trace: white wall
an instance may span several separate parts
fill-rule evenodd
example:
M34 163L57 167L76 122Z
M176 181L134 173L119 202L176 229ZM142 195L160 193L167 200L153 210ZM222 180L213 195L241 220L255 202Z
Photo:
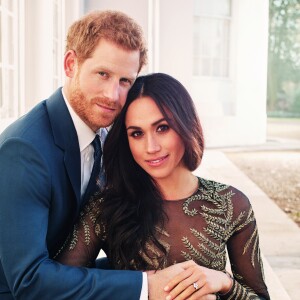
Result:
M159 65L159 71L172 75L184 84L190 92L192 87L191 83L193 60L193 1L191 0L179 1L165 0L160 2L160 14L159 18L160 22L159 41L160 52Z
M236 79L237 115L242 121L244 132L244 137L240 136L239 138L243 143L247 143L247 138L253 141L262 142L265 140L266 130L266 120L267 76L267 58L268 36L268 0L244 0L239 2L239 15L237 27L238 31L237 48L238 48L236 64Z
M21 53L22 61L22 72L19 77L23 80L21 100L23 108L21 113L24 113L31 109L34 105L42 100L47 98L54 92L53 81L54 58L53 53L53 17L54 13L52 1L30 0L24 1L24 28L22 32L23 48L23 53ZM79 2L71 0L60 0L62 7L62 20L64 24L62 30L62 42L63 46L61 50L62 55L64 51L65 37L67 29L71 23L81 15ZM61 67L63 70L63 61L61 58ZM61 83L63 85L63 78Z
M264 142L266 137L266 98L268 23L268 0L233 0L232 32L230 77L226 79L218 79L193 77L193 18L194 0L181 1L167 0L129 0L125 2L114 0L106 0L100 1L90 0L86 1L88 9L115 9L123 11L133 17L143 28L149 41L150 61L149 71L156 71L168 73L178 79L187 87L195 102L203 125L207 146L212 147L259 144ZM153 11L149 10L152 4Z
M50 1L30 0L25 2L25 39L24 56L25 60L24 65L24 94L26 111L36 103L48 96L53 92L52 87L52 83L53 77L52 73L53 69L52 50L52 31L53 27L52 2Z
M174 4L172 0L164 0L161 12L161 34L160 38L161 44L161 70L172 74L181 80L188 88L196 104L204 129L207 146L224 146L247 145L263 143L266 137L266 103L268 22L268 0L232 0L233 7L231 57L232 63L230 70L230 77L226 79L195 78L192 74L192 38L193 27L192 23L193 9L193 0L179 1Z
M144 72L165 72L179 79L189 90L196 104L204 129L207 147L246 145L264 143L266 135L266 104L268 21L268 0L232 0L233 6L233 15L232 24L233 28L231 56L232 62L229 79L206 79L193 77L193 0L178 1L170 0L129 0L125 1L111 0L84 0L77 1L65 0L66 6L64 13L66 28L83 13L95 9L110 9L123 11L133 18L142 26L148 43L150 64ZM53 92L52 81L52 42L51 35L53 22L51 1L25 0L27 17L25 24L26 37L25 42L25 79L24 86L27 110L40 100L47 97Z

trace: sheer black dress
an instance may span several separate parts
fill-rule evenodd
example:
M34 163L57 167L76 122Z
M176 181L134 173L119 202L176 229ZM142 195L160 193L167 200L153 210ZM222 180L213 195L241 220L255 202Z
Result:
M164 258L164 267L180 262L191 259L201 266L225 272L227 260L229 257L229 265L234 278L234 284L229 292L219 297L221 299L234 299L238 300L255 299L270 299L264 279L263 268L260 252L258 231L254 214L248 198L241 192L233 187L212 181L199 178L199 186L193 195L185 199L164 201L163 207L168 217L163 228L157 228L157 236L167 250L167 254ZM101 212L99 205L103 199L98 199L88 203L82 212L80 218L66 242L55 258L62 263L78 266L92 266L100 250L107 250L105 225L101 220ZM157 268L158 261L151 259L141 253L148 264L149 270ZM160 252L149 242L148 249L156 256ZM133 260L132 269L136 268Z

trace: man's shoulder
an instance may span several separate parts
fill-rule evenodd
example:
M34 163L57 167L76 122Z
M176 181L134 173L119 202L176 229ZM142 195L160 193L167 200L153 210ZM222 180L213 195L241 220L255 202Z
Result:
M29 111L14 122L6 128L0 136L0 140L10 138L16 137L20 137L26 139L43 134L47 134L47 132L50 128L50 121L48 107L48 103L54 99L58 98L59 94L59 89L49 98L38 103Z
M15 137L20 137L25 136L32 131L33 128L38 127L40 128L41 124L42 123L46 113L45 106L45 101L43 101L39 103L34 107L27 113L19 118L6 128L3 132L0 137L6 139L6 138Z

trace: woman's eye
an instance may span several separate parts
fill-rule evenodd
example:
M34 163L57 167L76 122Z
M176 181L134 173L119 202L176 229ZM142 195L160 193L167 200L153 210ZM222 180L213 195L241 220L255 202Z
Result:
M142 132L140 131L134 131L130 133L130 136L133 137L138 137L142 136Z
M169 130L169 126L165 124L163 125L158 126L157 131L160 132L164 132Z

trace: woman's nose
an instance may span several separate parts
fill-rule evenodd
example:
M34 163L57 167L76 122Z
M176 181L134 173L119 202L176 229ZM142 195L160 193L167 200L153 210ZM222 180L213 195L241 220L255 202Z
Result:
M161 147L160 146L159 142L153 135L149 135L147 139L147 152L150 153L154 153L159 151Z

